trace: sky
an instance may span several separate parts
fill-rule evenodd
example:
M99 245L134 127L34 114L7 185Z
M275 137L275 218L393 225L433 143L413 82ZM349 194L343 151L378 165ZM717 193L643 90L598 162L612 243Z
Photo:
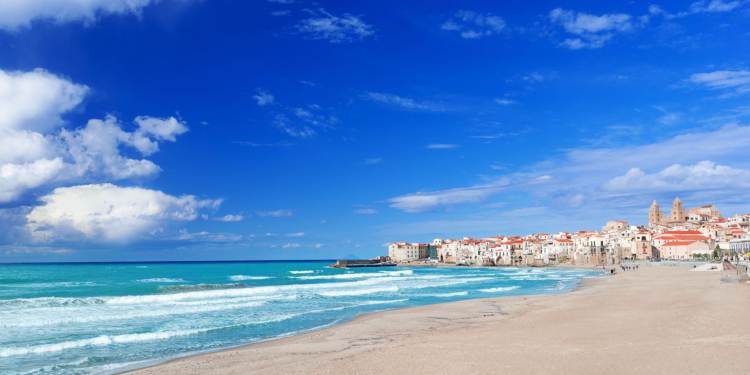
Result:
M688 208L714 203L725 217L750 211L750 1L647 2L551 1L503 3L492 1L408 1L348 2L291 0L0 0L0 262L146 261L363 258L386 254L389 242L428 242L435 238L482 237L600 229L609 219L647 226L649 206L655 199L667 213L677 195Z

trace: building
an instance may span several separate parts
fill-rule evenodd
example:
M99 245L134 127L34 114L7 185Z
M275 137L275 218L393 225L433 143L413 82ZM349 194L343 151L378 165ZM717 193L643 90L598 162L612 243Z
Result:
M692 214L692 213L704 215L711 218L722 218L721 214L717 207L714 205L704 205L704 206L692 209L688 212Z
M686 220L687 216L682 204L681 200L677 197L673 203L671 214L665 217L659 207L655 200L651 206L649 213L649 224L664 224L672 222L681 222Z
M606 225L602 229L603 232L613 231L620 232L629 229L629 226L627 222L623 221L608 221ZM658 209L658 204L657 207Z
M688 259L693 257L693 254L710 254L709 247L706 243L699 241L677 241L667 243L661 247L662 257L668 259Z
M429 254L429 258L432 260L438 260L438 249L442 247L441 245L437 245L432 244L428 245Z
M713 219L721 219L721 213L715 205L707 205L686 211L683 207L681 200L677 197L674 201L670 215L665 217L656 201L654 199L649 211L649 225L662 224L667 224L673 227L681 224L681 223L689 220L694 221L707 221Z
M398 242L389 245L389 255L390 259L397 262L404 261L410 261L429 258L429 249L427 244L423 244L415 243L411 244L406 242Z
M739 253L746 253L750 252L750 238L743 238L739 239L734 239L730 240L730 250Z

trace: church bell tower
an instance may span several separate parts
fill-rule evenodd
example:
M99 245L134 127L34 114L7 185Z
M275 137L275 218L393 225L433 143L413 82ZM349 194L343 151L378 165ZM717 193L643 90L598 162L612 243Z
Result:
M685 211L684 211L681 200L677 196L675 200L673 203L672 211L671 213L671 217L673 221L685 221L686 219Z
M649 225L662 223L663 219L663 213L660 209L659 206L655 200L651 206L649 213Z

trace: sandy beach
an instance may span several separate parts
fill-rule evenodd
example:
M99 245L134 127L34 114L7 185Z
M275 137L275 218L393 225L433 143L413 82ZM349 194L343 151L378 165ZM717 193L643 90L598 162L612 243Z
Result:
M482 299L407 308L363 315L345 324L315 332L213 353L177 359L160 365L128 372L135 374L469 374L750 374L750 333L747 329L747 315L750 310L750 284L721 284L716 272L692 272L684 268L662 267L644 267L639 270L586 280L573 292L550 296L528 296Z

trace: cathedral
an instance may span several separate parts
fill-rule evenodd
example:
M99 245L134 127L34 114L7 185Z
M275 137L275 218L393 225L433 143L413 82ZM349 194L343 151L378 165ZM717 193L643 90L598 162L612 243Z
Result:
M721 214L715 205L708 205L692 209L687 211L683 208L682 201L677 197L674 201L672 207L671 214L665 217L659 206L655 200L654 201L650 208L649 215L649 225L656 224L665 224L671 222L686 222L691 214L701 214L713 218L721 218Z

